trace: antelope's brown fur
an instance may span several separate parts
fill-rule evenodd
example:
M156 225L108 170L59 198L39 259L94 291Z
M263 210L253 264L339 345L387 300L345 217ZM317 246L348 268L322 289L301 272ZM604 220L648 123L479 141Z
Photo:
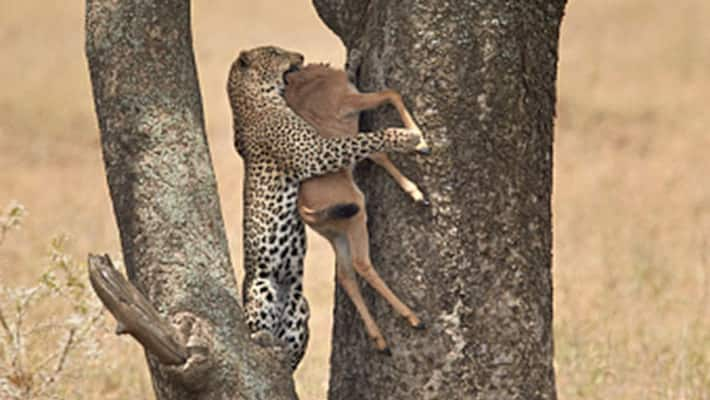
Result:
M364 197L354 181L351 168L346 168L337 172L305 180L301 184L298 197L298 210L303 220L316 231L329 240L336 254L336 279L352 300L378 350L389 352L386 341L364 302L355 278L355 271L359 274L403 316L413 327L420 328L424 325L410 308L406 305L392 292L373 267L369 254L369 237L366 224L367 217ZM286 78L287 83L284 94L287 104L318 131L319 135L330 138L354 136L358 134L359 111L373 108L388 102L397 109L406 128L419 130L403 104L399 94L391 90L372 93L360 93L349 81L345 72L320 64L311 64L296 72L289 73ZM426 202L420 190L395 167L383 152L370 157L373 161L385 168L397 182L416 202ZM329 214L321 211L335 208L347 204L355 204L359 208L354 216L347 218L328 218Z

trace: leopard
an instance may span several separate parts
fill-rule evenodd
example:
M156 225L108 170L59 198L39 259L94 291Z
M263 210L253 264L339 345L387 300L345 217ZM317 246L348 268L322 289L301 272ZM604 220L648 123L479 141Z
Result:
M429 149L419 130L393 127L342 138L325 138L288 106L283 96L288 74L299 70L304 65L304 55L274 46L262 46L240 52L230 67L227 83L227 93L233 116L234 146L244 163L243 202L243 256L244 278L242 286L242 298L246 322L252 339L263 346L273 347L284 353L284 358L293 371L304 356L309 337L308 321L310 316L309 306L303 292L304 259L306 250L306 232L298 211L297 202L300 182L313 177L335 172L379 152L417 152L428 155ZM357 204L336 204L325 210L316 210L336 218L350 218L359 211Z

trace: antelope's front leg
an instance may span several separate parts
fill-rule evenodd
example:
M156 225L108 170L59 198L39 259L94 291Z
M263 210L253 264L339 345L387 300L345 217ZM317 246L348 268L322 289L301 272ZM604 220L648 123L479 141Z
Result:
M417 185L401 173L401 171L396 167L385 153L377 153L370 156L370 159L378 165L386 170L397 183L416 203L426 206L430 205L429 201L424 195Z
M347 114L355 112L359 112L375 108L389 102L396 109L405 128L416 130L420 130L411 115L405 106L400 94L392 89L387 89L382 91L366 93L360 93L358 92L350 94L344 99L342 107L341 114Z

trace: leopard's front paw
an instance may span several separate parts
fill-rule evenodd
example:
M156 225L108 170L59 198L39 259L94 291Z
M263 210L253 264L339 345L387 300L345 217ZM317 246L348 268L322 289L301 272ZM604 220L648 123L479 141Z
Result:
M424 139L422 133L419 129L397 128L387 128L385 131L385 135L390 143L392 144L392 149L401 152L409 152L414 151L425 156L431 154L431 149L428 144Z

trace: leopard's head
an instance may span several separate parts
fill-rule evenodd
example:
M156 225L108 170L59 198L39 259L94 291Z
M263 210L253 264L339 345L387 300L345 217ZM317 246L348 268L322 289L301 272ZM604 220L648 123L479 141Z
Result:
M248 87L252 92L255 90L266 95L282 95L285 84L286 75L300 69L304 61L303 55L273 46L264 46L241 52L231 67L228 84L228 93L233 93L240 87Z

